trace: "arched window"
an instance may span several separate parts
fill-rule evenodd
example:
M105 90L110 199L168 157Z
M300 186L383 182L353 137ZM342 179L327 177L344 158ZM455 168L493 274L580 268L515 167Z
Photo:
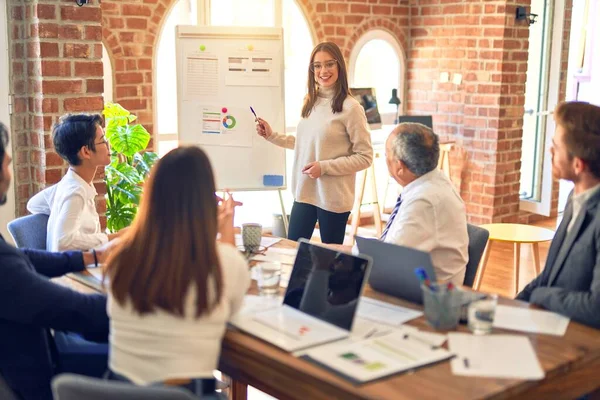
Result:
M196 25L196 13L192 11L192 5L190 0L178 0L170 11L161 31L160 38L155 56L154 63L156 69L155 84L155 104L158 142L157 151L162 156L178 145L177 126L177 97L175 32L176 25Z
M293 134L300 119L302 103L306 90L307 67L311 51L314 46L314 38L304 15L295 0L179 0L172 8L161 31L155 56L156 75L155 80L155 106L157 121L158 152L160 156L177 146L177 108L175 34L175 25L195 25L197 20L205 20L209 25L232 26L282 26L284 30L284 57L285 107L286 131ZM272 225L272 213L280 210L277 194L266 195L260 192L246 192L236 194L237 199L260 207L243 207L236 212L236 225L249 221L261 223L266 226ZM292 166L293 152L287 152L288 177ZM291 193L286 193L287 212L291 204ZM209 15L199 15L197 10L207 10L206 4L210 10Z
M375 88L378 106L384 124L392 124L395 117L398 106L389 103L392 96L392 89L397 89L397 97L403 102L399 107L400 115L406 100L403 95L405 93L403 76L406 67L402 50L396 38L386 31L382 30L372 30L363 35L356 44L351 53L349 70L350 78L350 86L355 87L364 87Z
M103 94L104 102L113 102L113 74L111 61L106 48L102 43L102 51L103 73L103 77L104 85Z

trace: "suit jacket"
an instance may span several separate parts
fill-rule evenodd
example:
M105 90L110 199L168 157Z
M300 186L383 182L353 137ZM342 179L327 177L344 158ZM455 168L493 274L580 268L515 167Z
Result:
M106 312L106 297L102 295L85 295L50 281L49 278L56 277L72 272L84 270L82 252L52 253L34 250L20 250L8 245L0 235L0 373L19 398L41 400L52 399L50 381L54 374L60 371L59 359L53 354L54 344L49 329L78 332L90 340L108 341L108 318Z
M539 305L547 309L564 315L576 321L593 327L600 328L600 190L584 203L570 233L567 234L567 227L572 216L572 206L570 198L565 209L564 217L555 235L550 247L544 271L535 279L518 295L517 299L528 301L533 304ZM561 251L563 244L566 248Z

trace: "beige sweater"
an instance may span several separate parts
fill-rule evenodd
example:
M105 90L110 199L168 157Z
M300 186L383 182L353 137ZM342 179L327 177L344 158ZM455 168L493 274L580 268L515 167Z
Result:
M295 155L292 176L292 192L296 201L310 204L331 212L340 213L351 211L354 202L356 173L371 166L373 155L370 134L364 110L358 101L349 96L344 102L342 112L333 114L331 107L332 90L321 90L317 101L309 117L301 120L297 128L296 136L273 133L268 140L276 145L290 149L295 149ZM309 163L319 160L323 175L315 180L302 173L303 167Z

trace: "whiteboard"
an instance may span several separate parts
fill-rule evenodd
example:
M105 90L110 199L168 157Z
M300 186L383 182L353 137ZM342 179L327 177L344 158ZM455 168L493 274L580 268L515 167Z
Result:
M197 145L205 150L212 164L218 190L263 190L286 189L286 169L285 150L267 141L256 134L255 119L250 108L254 109L258 116L268 121L275 132L285 132L283 33L281 28L178 26L176 34L178 113L178 134L180 144ZM280 176L282 184L275 186L264 186L263 176Z

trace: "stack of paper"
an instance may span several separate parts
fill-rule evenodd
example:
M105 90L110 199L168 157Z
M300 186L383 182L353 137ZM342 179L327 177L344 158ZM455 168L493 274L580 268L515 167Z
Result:
M493 378L524 379L538 380L544 378L544 372L540 365L534 350L527 336L509 335L494 335L478 336L462 333L448 333L449 349L458 356L451 361L452 372L457 375L468 376L476 376Z
M570 320L563 316L549 311L535 310L527 308L523 308L498 305L495 312L493 326L499 328L521 331L546 334L560 336L564 336Z
M393 332L387 335L356 342L346 341L323 345L307 350L300 358L312 362L329 369L354 382L363 383L445 360L452 357L452 353L444 349L436 348L413 339L409 336L400 336Z
M281 241L281 238L271 237L262 237L261 242L261 246L263 246L267 248ZM243 246L242 234L235 234L235 243L237 247L242 246Z

